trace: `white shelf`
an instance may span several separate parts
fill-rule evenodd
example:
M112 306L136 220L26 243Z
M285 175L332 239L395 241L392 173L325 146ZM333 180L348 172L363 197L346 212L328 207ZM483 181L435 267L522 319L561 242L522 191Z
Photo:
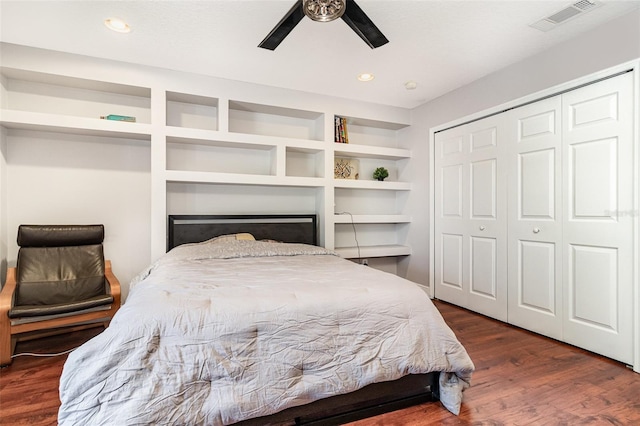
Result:
M190 128L208 130L218 130L218 99L214 98L197 95L175 92L166 92L166 125L184 128Z
M245 135L299 139L311 141L324 141L324 114L320 112L301 110L282 106L268 105L244 101L230 100L228 106L228 126L229 132Z
M334 143L334 151L336 156L341 157L366 158L376 158L394 160L398 160L411 158L411 151L403 149L370 146L364 145L350 144Z
M32 71L7 67L0 67L0 72L6 79L25 81L35 83L61 87L77 90L86 90L140 97L150 97L150 89L143 87L117 83L53 74Z
M199 144L202 141L213 141L214 146L220 141L224 141L231 145L236 144L272 146L273 147L281 145L302 150L320 150L324 151L324 146L318 141L302 139L288 138L250 134L245 134L204 129L169 126L165 127L166 136L183 143L195 143ZM192 140L197 142L189 142Z
M167 129L167 143L172 143L198 145L226 148L251 149L260 150L268 150L276 148L277 144L261 141L233 141L221 133L216 131L201 131L190 129L181 129L181 131L173 131L175 128L171 130Z
M335 250L341 257L349 259L362 258L387 257L404 256L411 255L411 247L400 245L380 245L378 246L361 246L358 252L358 247L343 247L335 248Z
M268 175L254 175L227 173L165 170L165 181L170 182L203 183L218 184L271 186L306 187L324 187L326 183L324 178L302 177L284 177Z
M124 115L136 117L138 124L151 124L150 88L117 83L15 69L3 67L0 69L3 98L1 107L10 111L49 115L58 118L48 120L53 127L67 127L71 130L87 128L92 129L90 125L80 124L76 127L72 124L74 120L92 119L99 120L101 116L112 114ZM64 123L56 126L55 120ZM98 126L98 130L103 130Z
M169 126L165 126L165 132L166 136L179 140L184 140L184 143L189 143L189 140L200 140L204 141L209 140L215 141L219 140L223 137L221 132L214 130Z
M370 119L358 117L354 117L346 115L336 114L347 119L348 126L356 126L366 128L382 129L392 131L396 131L410 126L410 123L406 122L407 123L390 122L382 120L374 119Z
M112 137L134 139L150 140L151 134L151 125L142 123L136 123L81 117L69 116L46 113L1 109L0 114L0 125L7 128L27 130L46 131L50 132Z
M334 188L344 188L363 189L378 190L407 191L411 190L411 184L407 182L395 182L367 180L334 179Z
M358 224L358 223L362 224L366 223L373 224L381 224L410 223L412 219L407 215L359 215L337 214L334 217L334 223L347 224L353 223Z
M367 146L372 148L389 149L397 149L399 145L400 133L403 129L409 127L409 123L401 123L350 116L349 115L335 114L346 119L348 139L349 143L344 145L355 146ZM357 148L345 148L338 148L339 149L348 150ZM404 153L399 156L404 157ZM397 154L390 154L394 156Z

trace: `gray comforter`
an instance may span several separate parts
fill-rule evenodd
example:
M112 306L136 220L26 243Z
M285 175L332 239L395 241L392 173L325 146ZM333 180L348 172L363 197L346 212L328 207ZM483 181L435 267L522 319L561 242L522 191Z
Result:
M324 249L311 246L248 241L232 241L181 246L171 251L134 280L127 302L116 315L108 329L69 355L61 377L59 423L63 425L120 425L151 424L220 425L266 415L329 396L351 392L371 383L392 380L411 373L441 371L441 401L451 412L458 414L463 391L469 384L474 365L429 299L418 286L402 278L349 262Z

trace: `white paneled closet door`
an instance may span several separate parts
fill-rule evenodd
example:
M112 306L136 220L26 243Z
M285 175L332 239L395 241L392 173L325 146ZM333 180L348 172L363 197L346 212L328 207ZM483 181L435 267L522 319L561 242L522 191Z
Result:
M561 109L561 97L558 96L514 109L504 114L507 120L508 182L508 322L556 339L562 339L562 234Z
M627 73L563 94L563 184L567 191L564 203L563 235L564 293L564 341L629 364L633 363L633 223L633 134L632 73Z
M504 116L496 116L438 133L435 138L435 172L437 176L435 188L436 205L435 222L435 264L435 297L465 307L503 321L507 321L507 299L506 182L505 145L499 143L503 129Z
M633 73L625 73L483 119L436 133L434 140L434 225L435 297L629 364L634 363L634 291L634 239L635 191L640 182L634 182L634 150Z

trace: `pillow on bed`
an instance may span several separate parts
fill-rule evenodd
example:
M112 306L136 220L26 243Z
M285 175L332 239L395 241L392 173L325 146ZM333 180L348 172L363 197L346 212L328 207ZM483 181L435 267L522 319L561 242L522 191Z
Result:
M215 242L224 243L224 242L240 240L245 240L256 241L253 235L249 233L238 233L236 234L223 235L215 237L201 243L203 244Z
M255 241L255 239L253 235L249 233L237 233L239 234L235 234L236 240L250 240Z

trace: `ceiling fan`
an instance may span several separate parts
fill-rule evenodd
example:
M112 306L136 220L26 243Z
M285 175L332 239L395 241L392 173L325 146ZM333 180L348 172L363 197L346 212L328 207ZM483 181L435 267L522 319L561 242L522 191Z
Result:
M298 0L260 44L259 47L271 50L275 49L293 29L305 15L314 21L329 22L341 17L372 49L387 44L388 40L357 4L354 0Z

